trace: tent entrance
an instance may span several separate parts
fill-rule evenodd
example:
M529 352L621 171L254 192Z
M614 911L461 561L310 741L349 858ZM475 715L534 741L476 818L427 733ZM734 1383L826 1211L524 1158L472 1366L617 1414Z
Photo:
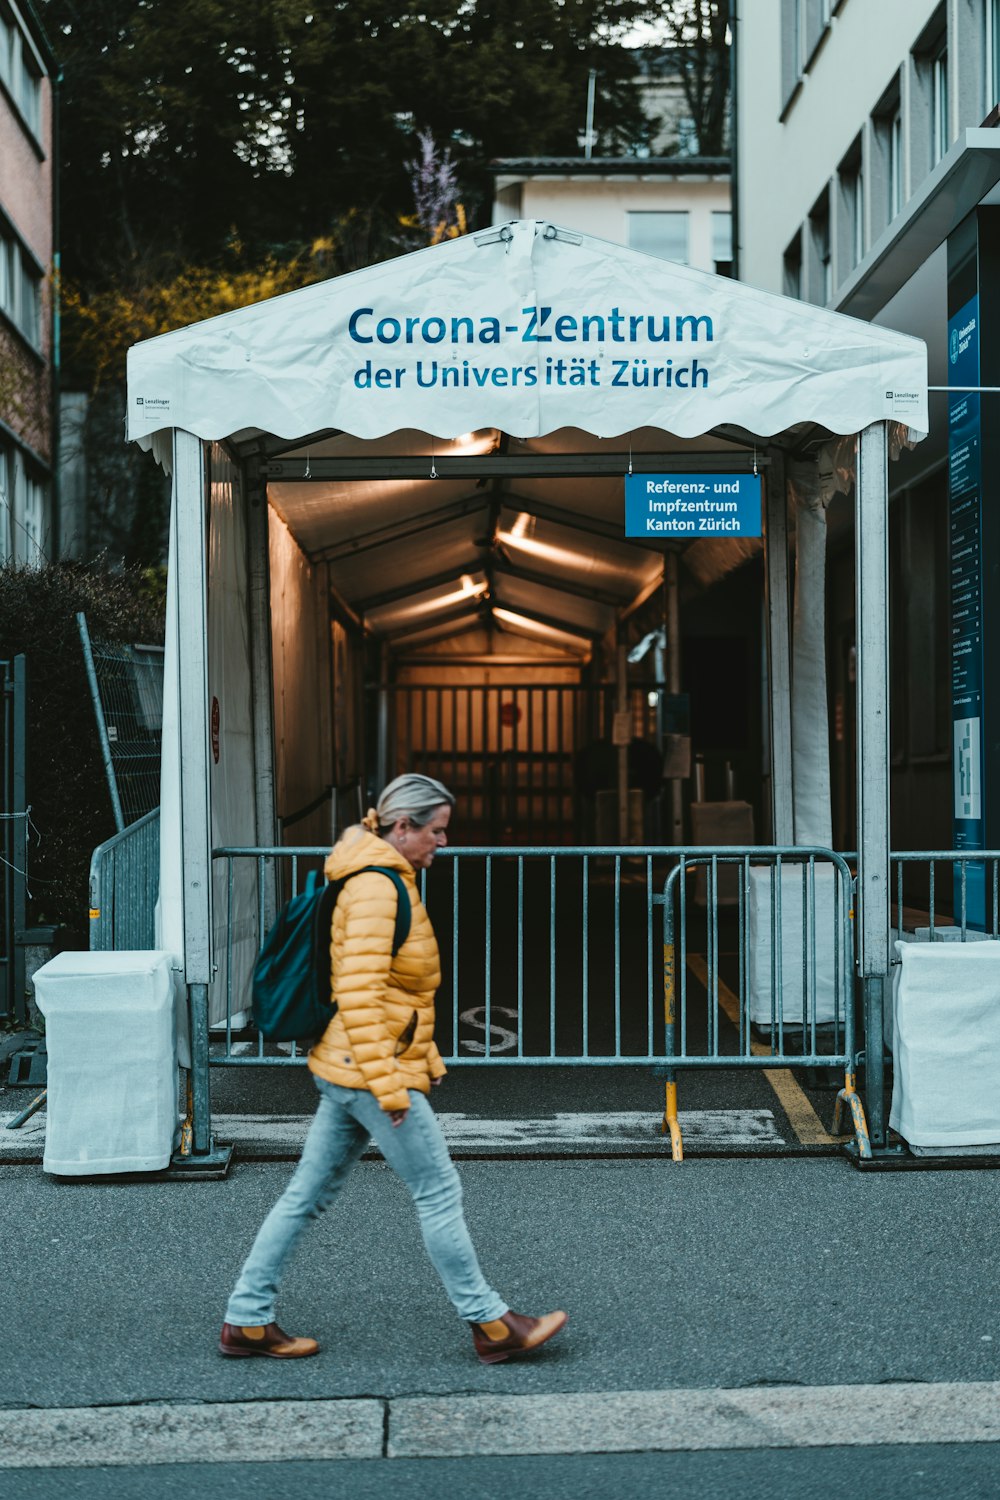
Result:
M376 785L383 786L407 769L430 776L446 784L457 797L460 819L456 834L461 843L481 845L563 845L587 840L602 845L617 842L616 756L612 745L616 695L614 685L524 679L528 668L477 669L495 679L489 683L470 680L477 668L452 668L452 682L402 681L369 686L376 723ZM641 749L633 751L629 790L640 795L629 832L641 839L645 821L660 828L663 790L656 747L657 712L650 693L635 685L627 693L633 740ZM634 786L641 773L645 785Z
M762 542L760 538L681 542L624 535L624 483L627 473L769 470L769 457L740 435L682 440L648 427L607 441L568 428L531 441L489 428L444 444L426 433L402 432L367 442L331 432L268 457L257 470L269 500L277 813L287 836L302 845L343 827L344 789L356 786L363 801L408 767L456 784L462 841L500 844L681 842L684 790L693 773L681 616L689 601L713 591L692 648L693 687L713 724L704 746L711 800L724 799L738 773L741 795L762 811L769 790L761 785L760 743ZM332 693L315 642L327 609L333 634ZM726 700L743 706L739 744L725 740ZM323 808L323 786L341 789L337 809Z

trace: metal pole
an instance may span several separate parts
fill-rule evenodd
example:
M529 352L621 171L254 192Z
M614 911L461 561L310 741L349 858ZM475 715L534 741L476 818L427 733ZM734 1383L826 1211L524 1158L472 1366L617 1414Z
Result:
M592 158L594 139L594 124L596 81L596 69L592 68L589 71L585 138L585 159Z
M663 891L663 958L664 970L665 1054L669 1057L676 1055L676 979L674 922L672 902L673 892L669 876ZM683 1161L683 1140L678 1118L676 1070L668 1067L665 1082L665 1105L662 1131L671 1137L672 1160Z
M273 685L270 598L268 511L266 488L255 462L247 471L244 489L246 509L247 545L247 579L254 758L256 842L263 848L277 842L274 760ZM276 883L273 866L264 874L262 920L264 932L273 924L276 910Z
M889 782L888 567L888 452L886 423L879 422L866 427L858 437L855 519L857 670L857 817L858 883L857 920L858 971L863 985L865 1008L866 1104L873 1145L885 1144L884 1091L883 1012L889 963Z
M623 845L629 841L628 744L624 731L624 719L628 709L627 682L627 654L624 640L620 639L617 647L616 696L616 708L613 739L617 746L618 833L619 843Z
M378 694L377 745L377 779L376 795L380 794L390 780L389 773L389 647L383 642L380 654L380 678Z
M667 656L668 688L671 695L678 695L681 690L681 638L679 596L679 555L673 551L667 554L665 561L666 599L666 623L668 647ZM668 843L678 847L683 843L683 785L681 779L674 777L670 784L670 822Z
M207 522L203 444L193 434L177 429L173 433L172 505L176 507L176 578L172 585L177 591L182 880L184 927L184 977L189 993L193 1094L192 1157L207 1157L212 1151L208 1043L208 987L213 979L211 893L212 885L207 620Z
M776 451L764 476L765 508L765 545L768 673L770 686L771 838L775 845L789 847L794 843L793 804L788 567L787 506L784 455Z
M10 845L13 867L12 911L13 921L9 925L12 944L8 959L12 966L14 1015L21 1022L28 1021L25 975L25 946L28 839L26 750L27 688L26 657L18 654L13 660L13 682L14 688L12 724L12 806L6 810L14 813Z
M80 636L89 688L94 708L101 751L117 832L122 832L126 826L116 781L110 744L103 707L100 696L90 637L85 614L78 611L76 618Z

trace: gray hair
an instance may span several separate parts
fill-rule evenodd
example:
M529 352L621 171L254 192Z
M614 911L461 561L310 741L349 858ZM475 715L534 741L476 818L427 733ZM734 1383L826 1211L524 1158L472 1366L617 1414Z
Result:
M390 829L400 818L407 817L415 827L424 826L430 821L437 809L446 803L450 808L456 804L455 796L440 782L430 777L414 773L407 773L396 778L384 789L378 800L376 811L380 831Z

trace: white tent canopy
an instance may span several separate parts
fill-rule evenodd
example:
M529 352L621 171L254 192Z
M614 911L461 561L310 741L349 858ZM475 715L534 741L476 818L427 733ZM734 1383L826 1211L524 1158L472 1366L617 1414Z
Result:
M270 773L270 624L267 613L267 524L264 488L306 561L317 557L375 634L419 636L420 610L454 625L480 588L486 530L497 595L507 613L552 622L553 610L582 645L603 633L609 615L655 580L660 542L627 543L621 532L621 477L629 467L746 469L759 456L775 464L765 493L772 702L788 685L784 459L834 435L859 435L856 470L860 911L860 971L881 991L888 962L887 462L892 424L921 436L927 429L926 351L922 341L543 223L520 222L468 236L146 341L129 352L127 434L173 467L171 614L167 637L175 704L164 725L164 821L169 791L180 841L165 840L176 916L183 921L184 978L191 989L195 1052L207 1065L208 987L213 982L212 847L228 839L214 819L222 802L248 807L226 760L234 721L258 782L257 841L265 843L260 784ZM230 527L231 595L244 601L230 682L210 687L209 625L223 633L224 569L207 573L207 495L220 538ZM778 788L791 785L791 748L772 732L772 775ZM203 445L225 441L222 467L213 478ZM357 532L378 551L367 568L358 559ZM196 1109L196 1150L205 1149L208 1116ZM881 1013L875 1004L868 1012L871 1037L881 1036ZM517 556L530 522L534 557Z
M902 421L923 434L927 428L926 346L913 338L546 224L520 222L456 240L146 341L130 350L128 364L128 437L146 443L160 430L180 427L203 439L223 439L250 428L290 439L331 428L369 439L413 427L446 439L490 426L528 439L570 426L608 437L651 425L686 439L727 425L767 438L805 422L845 435L880 420Z

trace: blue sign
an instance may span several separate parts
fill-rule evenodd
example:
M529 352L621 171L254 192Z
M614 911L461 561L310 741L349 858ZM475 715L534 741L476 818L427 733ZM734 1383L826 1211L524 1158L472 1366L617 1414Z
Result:
M650 539L716 537L759 537L762 533L761 506L761 481L759 475L715 473L674 474L631 474L625 478L625 534L630 537Z
M983 710L984 659L982 598L981 437L979 392L964 390L949 394L949 474L954 824L954 848L981 849L986 848L986 811L983 793ZM980 384L979 296L973 296L949 321L949 385L966 387ZM969 926L985 926L985 870L982 864L967 866L966 902ZM962 899L956 870L956 904Z

